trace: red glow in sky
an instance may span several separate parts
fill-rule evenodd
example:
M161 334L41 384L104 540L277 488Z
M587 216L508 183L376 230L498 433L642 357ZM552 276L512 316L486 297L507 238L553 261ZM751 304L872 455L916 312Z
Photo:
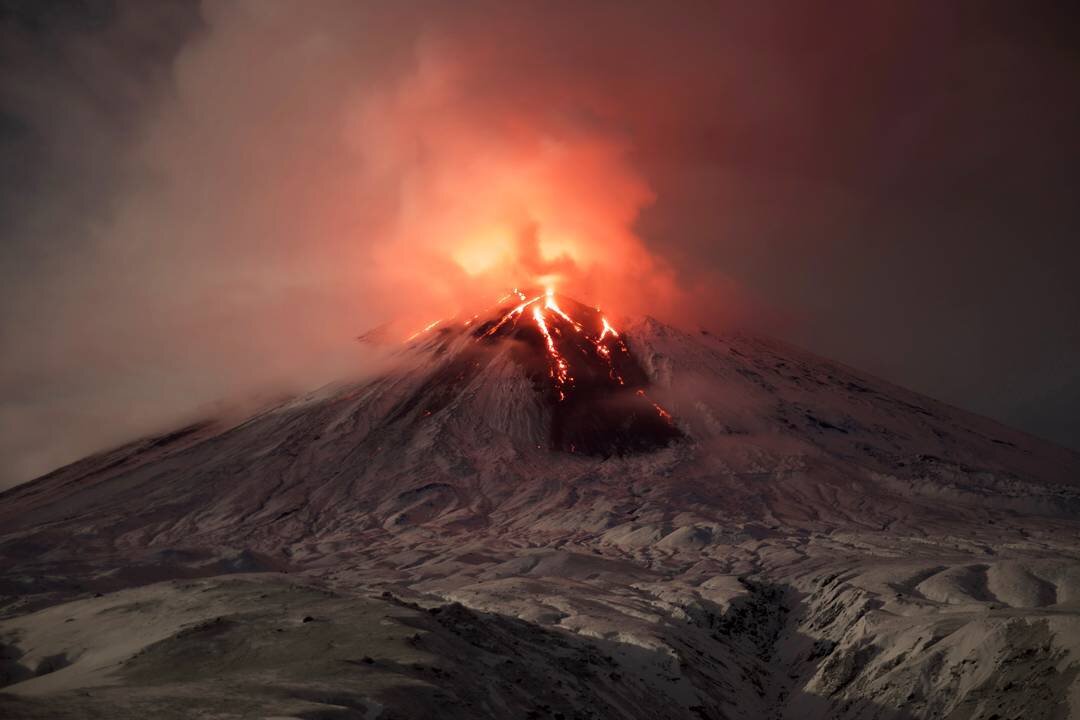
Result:
M402 181L393 221L374 255L385 280L401 294L417 301L406 312L418 320L432 303L443 307L464 301L481 305L512 287L551 286L559 292L621 312L658 311L676 294L670 271L645 246L633 229L640 212L654 200L654 193L629 160L627 145L613 134L543 112L524 96L518 101L476 99L473 71L466 56L433 46L424 56L414 75L393 92L381 94L365 103L355 116L351 137L371 164Z

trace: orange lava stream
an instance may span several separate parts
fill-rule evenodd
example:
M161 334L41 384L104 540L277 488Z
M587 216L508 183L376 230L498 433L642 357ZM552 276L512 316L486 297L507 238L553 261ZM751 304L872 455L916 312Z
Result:
M523 313L526 308L533 303L540 300L540 295L527 301L522 293L517 293L524 302L514 308L501 319L500 322L484 333L483 337L488 337L495 334L503 325L512 320L517 316Z
M653 406L657 411L661 418L662 418L670 424L673 421L672 416L657 403L653 402Z
M423 328L407 338L405 341L406 343L410 342L422 334L429 331L438 325L443 321L441 319L433 322Z
M553 311L573 326L578 333L582 332L583 328L578 322L574 320L561 309L557 304L554 298L554 294L552 288L547 288L546 295L545 308ZM604 337L601 335L601 339Z
M601 341L609 334L617 338L619 337L619 333L612 328L605 317L601 317L603 328L601 335L597 339Z
M605 316L600 315L601 331L598 336L590 336L582 324L573 318L560 307L551 288L547 288L544 294L529 298L517 288L496 301L499 305L516 296L521 302L505 313L498 323L487 330L478 340L492 336L509 323L515 323L525 315L525 311L531 307L531 317L544 340L549 361L549 374L554 382L559 401L565 400L575 378L570 375L570 364L559 350L556 341L559 329L549 324L549 318L558 318L569 324L577 333L582 334L608 366L608 373L611 380L625 386L625 381L616 368L612 355L613 342L624 354L629 352L619 333L609 322ZM657 403L650 401L659 416L667 422L673 424L673 417ZM443 320L437 320L408 338L408 342L439 325ZM479 316L475 315L463 325L469 328ZM646 399L645 391L639 388L635 393Z
M559 351L555 339L558 329L554 329L549 325L547 312L571 325L576 333L586 334L584 326L561 308L556 300L553 289L548 287L543 295L529 298L516 287L512 292L499 299L500 304L515 294L522 302L510 310L493 326L482 335L480 339L492 336L509 323L514 323L524 315L526 309L532 307L531 316L544 340L551 365L549 373L555 382L560 401L566 399L566 387L574 382L569 373L569 364ZM610 348L603 342L608 335L617 338L618 334L606 319L602 317L602 332L597 338L586 337L594 346L598 354L608 364L610 377L621 384L625 383L614 368Z
M569 365L559 352L547 324L543 313L539 307L533 307L533 316L536 323L547 344L548 352L552 361L551 376L555 381L560 401L565 399L564 386L573 379L569 374Z

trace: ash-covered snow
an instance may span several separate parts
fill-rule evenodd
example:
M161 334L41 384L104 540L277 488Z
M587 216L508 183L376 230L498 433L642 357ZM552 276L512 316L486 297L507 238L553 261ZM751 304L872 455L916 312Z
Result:
M476 329L453 326L432 330L410 344L394 370L369 381L328 387L230 426L209 422L105 452L0 495L1 713L4 717L319 717L1058 718L1080 716L1080 459L1076 454L769 339L682 331L646 318L619 330L641 375L632 384L672 416L673 432L656 442L570 449L551 429L561 409L545 387L542 348L526 331L478 342ZM638 406L613 425L631 438Z

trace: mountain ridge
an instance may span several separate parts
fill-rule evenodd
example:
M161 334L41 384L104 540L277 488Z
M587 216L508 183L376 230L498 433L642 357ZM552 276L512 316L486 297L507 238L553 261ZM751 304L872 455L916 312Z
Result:
M559 380L557 359L578 351L595 368L610 368L594 343L604 325L573 327L580 308L565 303L569 320L549 324L552 346L524 314L525 326L482 341L507 308L481 323L446 323L405 342L396 364L378 377L324 387L231 425L197 424L97 456L0 494L1 636L22 669L62 653L72 664L16 683L4 692L53 698L26 711L33 718L68 703L85 710L90 700L72 700L79 688L119 682L175 707L177 690L147 684L152 671L133 654L121 665L93 664L114 640L84 628L77 643L47 630L59 612L91 622L121 609L140 622L174 625L144 603L194 607L198 591L233 598L200 618L231 617L219 632L242 649L265 646L241 620L249 612L288 628L292 622L256 599L282 592L289 608L323 607L312 598L324 591L344 598L323 621L313 608L304 634L325 620L347 635L347 606L412 608L453 619L452 632L503 644L509 627L536 641L523 672L560 678L560 643L567 642L590 673L616 674L641 697L640 717L666 706L667 717L980 717L994 702L1041 718L1066 717L1076 702L1075 668L1080 662L1080 552L1075 543L1080 504L1080 458L1075 454L776 341L743 333L689 332L645 317L615 329L637 368L648 401L632 405L632 412L668 413L680 436L629 451L581 454L552 441L551 424L561 402L573 401L579 361ZM559 706L564 716L639 716L614 696L539 685L522 694L499 696L506 715ZM447 673L458 650L442 625L425 624L417 644L380 650L372 673L403 672L389 658L415 656ZM395 691L367 687L349 711L362 718L378 703L387 718L411 706ZM472 682L426 673L422 680L452 697ZM280 701L245 682L244 699L265 713ZM160 631L167 646L197 652L183 628ZM1040 711L1024 705L1024 685L1048 693ZM184 692L210 692L200 676L187 679ZM305 700L326 678L303 677ZM321 645L300 644L295 652L318 657ZM333 673L342 693L353 681Z

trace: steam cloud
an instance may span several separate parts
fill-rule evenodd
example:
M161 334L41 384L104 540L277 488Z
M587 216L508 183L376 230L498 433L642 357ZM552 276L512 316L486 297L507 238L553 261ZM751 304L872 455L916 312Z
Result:
M29 103L30 87L9 85L5 95L48 140L71 144L59 150L93 187L64 187L44 198L20 230L30 235L44 216L57 249L20 282L4 312L4 327L17 344L4 344L5 401L1 409L6 483L24 479L109 443L215 409L213 402L267 391L293 390L362 371L368 361L351 341L359 332L391 319L406 327L490 303L510 286L546 279L595 302L620 302L619 311L658 310L674 301L673 273L648 251L631 227L654 194L629 157L632 148L593 79L571 80L570 57L560 57L559 27L536 32L542 13L506 13L497 3L469 6L275 2L203 2L193 24L179 5L153 10L127 3L94 35L71 30L54 41L68 53L63 62L33 68L39 77L62 78L55 97ZM120 66L140 57L143 47L179 27L185 38L154 75L135 83ZM50 116L74 104L75 117L56 126ZM580 51L583 37L570 38L569 52ZM130 95L108 96L123 83Z
M744 321L774 328L793 304L792 291L762 271L805 289L810 259L851 250L842 240L867 208L852 194L878 118L858 114L880 100L875 88L899 66L916 73L934 64L931 56L913 66L898 48L944 46L953 19L946 10L909 11L906 4L821 8L819 4L691 3L674 12L664 3L363 3L351 1L234 0L164 3L89 4L79 26L34 23L16 11L3 21L3 46L13 71L0 82L6 145L23 174L10 174L2 196L7 216L0 364L0 487L22 481L101 447L208 412L218 400L311 387L371 366L353 336L392 319L408 329L491 302L513 285L552 279L560 290L618 314L646 312L692 324ZM837 82L860 101L845 114L821 105ZM790 267L753 263L772 242ZM895 163L894 146L881 146L876 164ZM863 57L867 78L848 68L852 57ZM907 132L921 132L917 115Z

